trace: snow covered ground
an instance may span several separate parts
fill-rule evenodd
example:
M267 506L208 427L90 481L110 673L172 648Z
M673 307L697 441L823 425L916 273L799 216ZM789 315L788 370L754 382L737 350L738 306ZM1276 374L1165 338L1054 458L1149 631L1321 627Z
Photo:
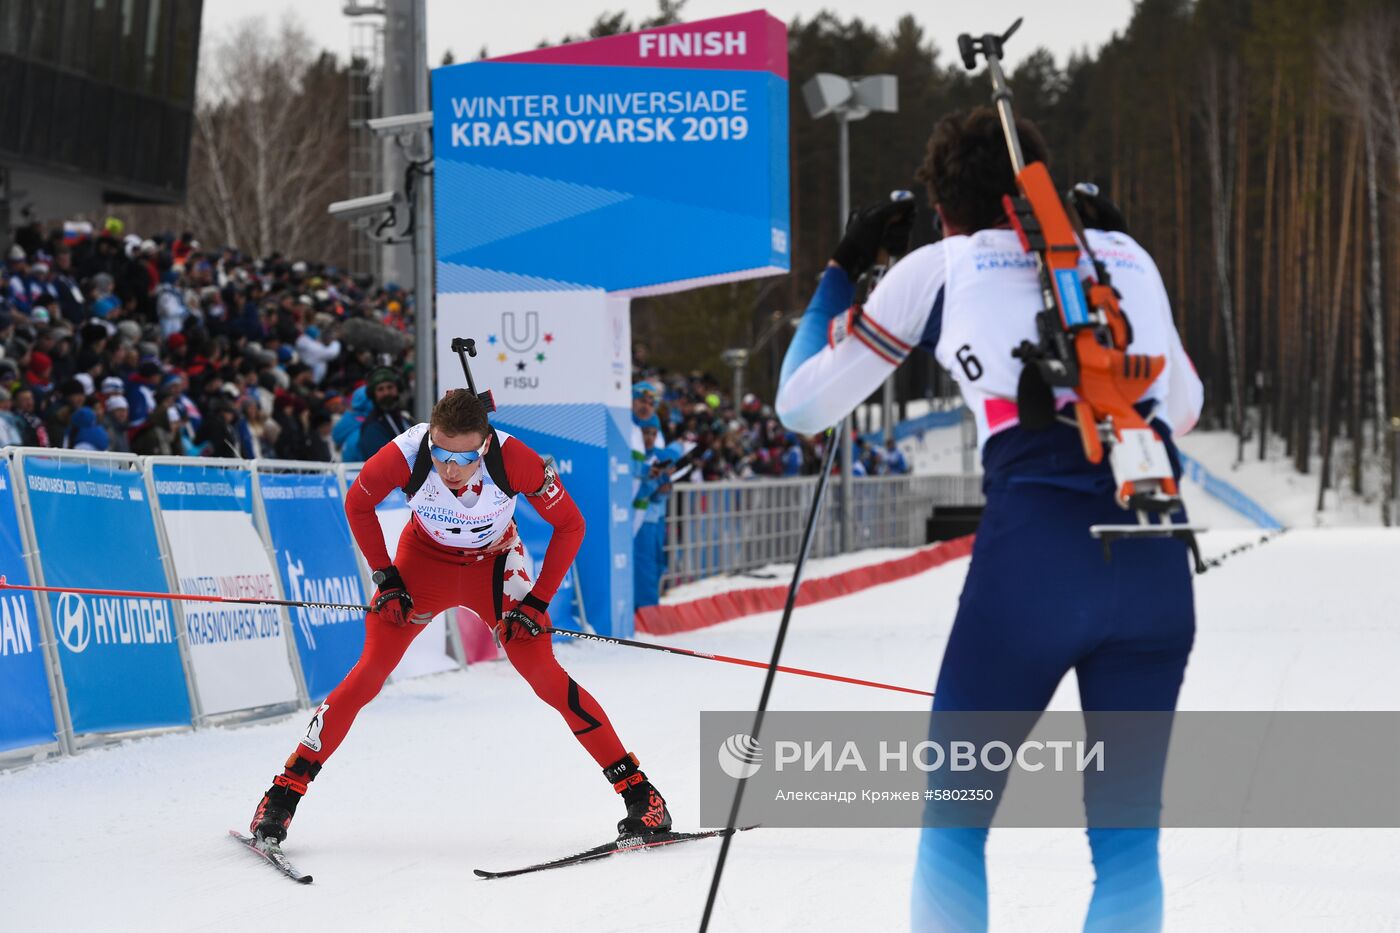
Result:
M1377 527L1381 520L1380 504L1374 495L1364 498L1351 492L1346 475L1334 478L1334 485L1341 484L1343 489L1332 489L1327 492L1324 512L1316 511L1320 462L1315 455L1310 474L1299 474L1286 454L1282 440L1271 436L1267 460L1258 460L1257 440L1247 444L1245 461L1236 465L1237 442L1234 434L1226 431L1197 431L1178 439L1181 449L1199 461L1219 478L1233 485L1268 509L1273 516L1288 527ZM1379 488L1380 476L1367 473L1367 488Z
M793 563L779 563L766 565L746 572L710 577L671 588L660 598L663 605L677 604L742 589L765 588L788 585L793 571ZM870 548L808 562L804 570L804 581L831 576L850 570L907 556L911 550L903 548Z
M980 460L973 450L972 456L965 456L966 440L972 436L969 432L966 437L960 424L926 431L922 435L912 436L898 442L912 472L918 474L981 473Z
M509 867L586 847L609 836L621 805L554 714L502 663L393 684L366 710L307 798L289 839L289 854L317 878L309 888L289 884L223 836L229 827L244 827L257 798L297 739L303 718L149 739L0 775L0 824L12 842L0 850L0 930L211 931L259 928L306 930L690 931L697 927L718 842L704 842L516 879L478 881L470 869ZM1364 529L1295 531L1232 560L1198 581L1199 635L1181 699L1184 709L1396 709L1400 694L1393 670L1400 646L1393 608L1400 600L1400 533ZM1169 931L1400 930L1400 889L1394 882L1400 830L1166 830L1163 842ZM735 841L712 928L717 931L904 930L917 830L759 830ZM680 826L695 826L699 755L697 710L752 708L761 687L762 671L632 649L580 644L560 647L563 663L604 703L623 737L669 798ZM931 689L967 561L958 561L912 578L798 611L783 660L789 664ZM998 830L989 843L993 930L1078 930L1092 880L1083 834L1072 830ZM921 709L918 697L781 675L771 701L774 709ZM767 614L668 639L675 644L744 657L767 658L778 616ZM1256 530L1207 534L1207 556L1259 535ZM1053 708L1076 706L1072 678L1057 693Z

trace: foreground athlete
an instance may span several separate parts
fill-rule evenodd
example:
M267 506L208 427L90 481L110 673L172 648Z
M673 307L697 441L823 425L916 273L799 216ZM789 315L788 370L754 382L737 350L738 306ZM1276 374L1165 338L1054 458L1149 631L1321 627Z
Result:
M833 425L873 392L916 347L932 354L953 375L977 424L987 497L957 613L939 671L933 710L937 711L1042 711L1067 671L1075 671L1083 710L1173 711L1194 637L1194 607L1186 544L1160 537L1116 544L1110 563L1088 526L1125 522L1107 459L1097 467L1087 462L1077 429L1062 418L1040 431L1021 424L1016 394L1023 364L1011 351L1036 337L1034 317L1043 304L1035 267L1004 215L1001 196L1017 192L1001 124L992 109L948 116L935 126L920 173L945 232L942 240L912 252L889 271L863 307L851 308L854 281L869 269L913 205L906 201L855 213L788 349L775 406L785 426L811 434ZM1160 274L1148 253L1122 230L1116 209L1100 201L1100 215L1085 217L1088 241L1109 268L1133 327L1132 352L1166 356L1166 368L1137 405L1165 442L1177 476L1181 473L1170 435L1191 430L1202 406L1202 387L1178 337ZM1094 829L1094 790L1086 782L1090 845L1097 878L1084 929L1117 933L1160 930L1163 910L1157 828ZM988 919L984 829L931 827L922 831L912 902L913 929L920 931L985 931ZM1047 160L1045 146L1032 123L1016 121L1027 162ZM1166 750L1165 737L1149 750L1160 765ZM1055 394L1061 407L1074 399L1067 388Z
M637 758L625 750L599 703L564 671L554 656L547 608L585 537L583 517L551 466L520 440L490 427L485 405L469 390L454 390L434 405L429 422L412 426L368 460L346 497L346 511L353 534L373 573L377 591L366 619L366 641L359 661L316 711L304 735L258 806L250 827L255 837L282 842L306 788L344 738L360 709L373 699L414 638L435 615L454 606L466 606L494 628L510 662L545 702L555 708L625 802L627 814L617 825L620 836L665 832L672 825L665 801L639 769ZM533 564L512 523L517 495L524 495L554 530L537 579L531 577ZM392 563L374 508L396 488L404 489L413 515L401 535Z

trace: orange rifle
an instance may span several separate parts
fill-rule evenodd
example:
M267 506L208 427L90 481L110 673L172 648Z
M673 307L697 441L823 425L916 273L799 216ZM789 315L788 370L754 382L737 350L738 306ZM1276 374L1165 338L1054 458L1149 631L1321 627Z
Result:
M1090 532L1104 541L1106 557L1112 540L1125 537L1170 536L1186 540L1203 571L1194 535L1199 528L1172 523L1169 516L1183 507L1165 443L1135 406L1168 365L1164 356L1129 353L1132 330L1104 264L1095 256L1079 224L1072 222L1043 162L1025 162L1011 106L1012 94L1001 66L1004 44L1023 22L1018 18L1003 35L959 36L958 43L964 66L974 71L979 53L986 60L993 87L993 99L1003 128L1020 197L1003 196L1005 212L1024 249L1035 258L1044 305L1036 318L1039 343L1023 342L1013 355L1027 363L1017 392L1023 422L1030 393L1048 394L1051 387L1073 388L1075 421L1087 460L1098 465L1107 453L1115 483L1117 504L1138 514L1137 524L1091 526ZM1087 255L1096 272L1080 280L1080 255Z

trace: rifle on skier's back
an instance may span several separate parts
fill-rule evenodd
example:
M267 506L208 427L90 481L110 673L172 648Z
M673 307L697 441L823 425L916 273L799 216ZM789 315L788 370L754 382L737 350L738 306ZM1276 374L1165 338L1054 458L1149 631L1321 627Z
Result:
M1114 479L1118 505L1137 513L1138 524L1092 526L1090 532L1104 541L1106 556L1112 540L1125 537L1169 535L1186 539L1201 566L1192 526L1172 524L1169 516L1183 507L1165 443L1134 406L1167 367L1164 356L1129 353L1133 333L1105 266L1093 252L1077 215L1067 212L1044 162L1025 162L1011 104L1012 94L1001 66L1004 43L1022 24L1019 18L1003 35L959 36L958 45L964 66L975 71L978 54L985 58L993 86L993 100L1005 135L1019 195L1002 197L1006 214L1024 249L1035 257L1044 306L1036 315L1038 342L1025 341L1012 353L1025 363L1018 387L1018 406L1025 426L1046 425L1054 416L1053 386L1075 391L1074 416L1087 460L1098 465L1107 455ZM1095 273L1080 279L1078 268L1081 254L1087 254Z

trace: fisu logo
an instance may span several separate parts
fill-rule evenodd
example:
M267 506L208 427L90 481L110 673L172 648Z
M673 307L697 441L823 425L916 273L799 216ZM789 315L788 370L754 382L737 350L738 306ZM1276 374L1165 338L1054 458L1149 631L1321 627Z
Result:
M532 390L540 388L539 367L544 366L551 357L555 338L554 333L542 331L539 311L502 312L500 320L500 334L488 334L487 344L498 348L495 354L495 361L505 367L508 374L502 379L502 387L511 390Z

